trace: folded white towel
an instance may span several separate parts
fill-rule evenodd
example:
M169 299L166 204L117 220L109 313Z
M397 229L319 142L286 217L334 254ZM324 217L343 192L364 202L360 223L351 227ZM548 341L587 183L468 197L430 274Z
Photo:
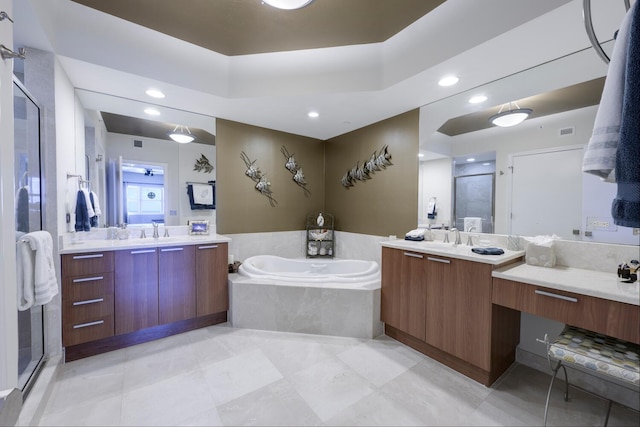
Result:
M208 184L192 184L193 198L194 204L211 205L213 204L213 193L212 186Z
M17 242L18 248L17 252L18 262L17 270L18 282L18 309L24 311L34 305L43 305L51 301L59 292L53 256L53 243L51 234L45 231L38 231L23 235Z
M479 233L483 232L482 231L482 218L478 217L465 217L464 220L464 231L468 231L471 227L475 227L473 231Z
M623 98L629 36L629 30L632 14L630 9L623 19L613 50L599 106L596 115L593 131L585 152L582 169L583 172L593 174L608 182L615 182L616 153L620 136L620 129L622 114Z

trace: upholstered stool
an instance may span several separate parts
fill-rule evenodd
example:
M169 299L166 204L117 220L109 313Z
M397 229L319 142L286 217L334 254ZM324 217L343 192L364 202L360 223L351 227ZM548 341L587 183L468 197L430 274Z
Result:
M639 362L640 346L636 344L571 326L566 326L563 331L552 343L545 334L544 342L547 346L547 352L549 363L553 373L546 400L544 416L544 425L546 426L550 396L555 378L560 368L564 370L565 380L565 389L564 400L568 401L568 388L569 382L564 364L631 389L635 391L640 391L640 367ZM604 426L607 426L612 402L609 398L609 403Z

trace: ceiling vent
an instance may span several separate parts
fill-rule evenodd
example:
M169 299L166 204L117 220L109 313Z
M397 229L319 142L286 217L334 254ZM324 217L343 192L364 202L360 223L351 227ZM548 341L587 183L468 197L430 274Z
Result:
M134 143L134 147L142 148L143 144L143 141L141 140L135 140L133 141Z
M575 133L575 126L572 127L560 128L558 133L560 137L572 135Z

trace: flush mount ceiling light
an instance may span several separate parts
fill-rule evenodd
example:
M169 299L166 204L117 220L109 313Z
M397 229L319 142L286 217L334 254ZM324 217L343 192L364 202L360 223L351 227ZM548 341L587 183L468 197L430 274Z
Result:
M503 104L500 109L498 113L490 117L489 121L495 125L501 127L509 127L514 126L521 123L531 114L533 110L528 108L521 108L514 102L508 102L509 109L503 112L503 110L507 104ZM515 104L517 108L512 110L512 104Z
M181 143L189 143L194 141L195 137L189 130L187 126L177 125L173 131L168 133L169 137L176 142Z
M160 115L160 112L157 110L153 108L147 108L143 110L147 115L156 116Z
M164 93L157 89L150 88L144 92L149 96L151 97L160 99L165 97Z
M487 96L483 95L477 95L470 98L468 102L472 104L476 104L481 103L487 100Z
M314 0L263 0L262 3L265 3L273 7L280 9L288 10L292 10L301 8L309 4Z
M440 86L445 87L452 86L458 83L459 79L458 77L451 75L442 78L438 83Z
M315 111L312 111L308 113L308 117L312 118L316 118L319 117L319 113Z

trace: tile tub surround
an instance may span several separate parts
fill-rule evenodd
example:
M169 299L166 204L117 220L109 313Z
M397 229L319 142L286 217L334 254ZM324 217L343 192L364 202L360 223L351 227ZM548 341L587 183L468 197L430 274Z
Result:
M229 278L230 292L230 320L233 327L289 332L352 337L357 338L374 338L382 334L383 328L380 318L380 284L374 289L358 289L313 287L295 283L279 284L269 280L248 278L237 274L231 274Z

